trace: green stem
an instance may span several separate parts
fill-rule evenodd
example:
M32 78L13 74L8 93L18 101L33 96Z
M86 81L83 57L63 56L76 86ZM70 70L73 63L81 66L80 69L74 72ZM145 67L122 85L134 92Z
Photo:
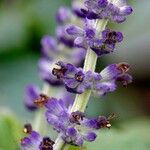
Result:
M40 132L40 133L44 133L45 130L43 129L46 129L46 122L43 116L44 112L45 111L41 108L41 109L37 111L39 112L37 112L34 120L33 125L34 130ZM49 85L45 84L44 84L42 92L43 94L50 95L51 91L51 87Z
M73 105L71 109L71 112L78 111L80 111L84 112L88 103L91 93L91 90L86 90L85 92L79 95L80 94L77 94ZM89 48L87 51L86 57L85 58L84 67L84 71L90 71L88 70L95 71L97 59L97 56L94 51L93 51ZM99 35L103 30L104 30L107 24L108 20L99 20L101 21L96 21L95 24L96 29L97 29ZM61 136L59 136L56 141L54 146L54 150L61 150L61 149L64 145L65 144L62 140Z

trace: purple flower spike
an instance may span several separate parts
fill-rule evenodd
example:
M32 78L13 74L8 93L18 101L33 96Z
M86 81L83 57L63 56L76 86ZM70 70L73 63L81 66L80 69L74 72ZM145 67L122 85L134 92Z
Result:
M21 146L23 150L29 150L33 149L40 150L53 150L53 148L54 142L48 137L41 137L40 134L35 131L32 131L31 134L30 133L28 137L23 137L25 138L21 139Z
M25 105L28 110L33 111L37 109L37 107L34 103L35 100L39 97L40 91L40 90L37 86L33 85L29 85L26 87L25 96Z

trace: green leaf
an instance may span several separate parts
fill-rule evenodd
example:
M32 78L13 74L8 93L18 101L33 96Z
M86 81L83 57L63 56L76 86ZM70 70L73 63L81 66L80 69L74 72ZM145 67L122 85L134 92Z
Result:
M11 112L7 111L6 110L4 114L4 111L0 116L0 150L19 150L19 141L21 138L22 133L21 126L17 118L13 115L12 114Z

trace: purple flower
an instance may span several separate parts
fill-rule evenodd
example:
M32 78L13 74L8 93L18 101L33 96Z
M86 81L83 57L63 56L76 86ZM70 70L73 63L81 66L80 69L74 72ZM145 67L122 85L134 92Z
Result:
M115 114L113 113L111 114L107 117L103 116L100 116L96 118L94 118L88 119L90 118L86 118L82 121L82 125L83 123L84 125L90 127L88 128L93 128L93 130L97 130L103 128L110 128L111 126L110 122L115 116Z
M21 139L21 146L23 150L29 150L33 149L40 150L53 150L53 146L54 142L48 137L43 137L38 133L36 131L32 131L29 135L28 137L23 137L25 138Z
M82 19L86 17L85 13L83 12L82 11L82 10L80 9L85 8L83 2L78 0L72 0L72 9L74 14L78 17Z
M39 66L39 74L42 80L43 80L47 83L54 86L62 85L62 81L57 79L54 75L53 77L52 70L52 69L54 65L54 61L51 61L47 59L43 58L41 60L40 58L39 64L38 68Z
M75 46L87 49L89 47L99 56L104 55L102 54L107 54L111 52L115 49L115 45L123 40L123 35L122 33L117 31L113 31L109 29L106 29L102 31L102 35L101 36L97 33L95 27L94 29L93 25L94 27L93 22L87 19L86 18L85 25L84 29L81 28L77 26L72 25L70 26L66 29L67 33L75 39L74 42Z
M113 52L113 51L115 48L116 43L121 42L123 39L123 34L121 32L117 31L113 31L109 29L106 29L102 31L102 39L95 39L91 41L90 42L89 44L92 50L99 56L101 56L103 54L107 54L111 52Z
M123 84L125 86L130 83L132 82L132 77L127 73L129 69L129 65L127 63L123 63L115 64L110 65L103 70L99 73L92 72L90 71L84 72L82 68L76 68L74 65L70 64L66 64L62 62L58 62L57 64L58 66L57 68L53 68L53 75L55 76L63 82L67 90L68 91L72 93L76 93L80 94L84 92L85 90L90 89L95 93L101 96L102 95L104 95L109 92L116 90L117 86L117 81L121 81Z
M71 51L64 50L60 49L58 53L58 51L53 53L52 54L50 50L49 52L51 53L47 53L47 57L42 57L39 61L38 70L39 68L39 74L42 80L43 80L47 83L54 86L62 85L62 82L59 80L54 76L53 76L52 72L52 68L54 67L56 61L61 57L61 59L65 61L69 61L71 60L73 64L77 65L81 65L80 64L82 61L85 55L86 51L82 49L74 49ZM48 59L49 58L51 59Z
M48 102L46 105L47 110L46 114L46 118L49 124L50 123L52 125L57 132L61 132L65 130L68 125L68 120L69 114L68 110L69 111L65 105L66 104L62 101L64 100L59 100L52 98L54 99L52 99L49 101Z
M56 17L56 19L59 24L64 24L71 19L71 13L69 9L70 8L64 7L60 7L57 12Z
M77 68L71 64L66 64L62 62L58 62L58 64L57 62L58 68L54 68L53 71L53 75L57 77L59 79L63 80L64 83L66 88L69 92L81 94L82 93L87 89L90 89L92 87L94 79L95 81L100 79L101 78L99 74L95 73L93 73L90 71L89 71L85 73L82 68Z
M129 70L129 66L130 68L129 64L125 63L120 63L118 64L113 64L108 66L103 70L100 72L101 78L102 76L101 80L97 81L94 85L93 90L97 94L101 96L101 95L105 95L106 93L111 92L115 90L116 90L117 86L117 81L121 81L123 84L125 86L130 83L132 82L132 77L127 73Z
M104 127L107 127L108 123L108 119L102 120L102 118L100 117L93 119L86 118L84 114L83 113L78 111L74 112L71 113L66 107L62 100L52 99L46 104L47 111L46 112L46 117L49 124L59 133L61 133L62 137L63 140L68 143L75 145L82 146L85 140L91 142L95 140L97 136L94 130L100 129Z
M96 33L96 29L92 26L94 26L94 22L90 20L86 19L85 21L85 25L84 29L81 28L77 26L71 25L66 28L66 31L70 37L73 37L74 39L74 43L76 47L80 47L86 49L87 49L88 45L88 41L91 41L94 37L95 39Z
M58 41L62 43L66 46L71 48L74 47L74 38L73 38L69 36L68 35L66 32L66 27L64 26L58 26L56 30L56 34Z
M131 14L133 11L132 7L128 6L126 0L118 0L110 2L109 0L85 0L84 4L87 9L82 9L85 11L82 11L87 18L90 19L110 19L110 20L115 22L120 23L124 22L126 20L126 16Z
M57 46L58 44L57 40L54 38L50 36L47 35L43 37L41 41L42 49L41 51L44 57L48 58L49 60L53 60L55 56L57 56L60 51Z
M39 97L40 91L40 90L37 86L33 85L29 85L26 87L25 94L25 105L28 110L33 111L37 109L37 107L34 103L35 100Z

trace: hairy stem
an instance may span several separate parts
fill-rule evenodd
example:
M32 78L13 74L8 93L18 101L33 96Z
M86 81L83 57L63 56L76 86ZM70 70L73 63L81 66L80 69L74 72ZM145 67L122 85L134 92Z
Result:
M77 111L81 111L84 112L86 108L91 94L91 90L86 90L85 92L81 94L77 94L73 105L71 109L71 112ZM93 51L89 48L88 48L84 64L84 71L89 71L87 70L95 71L97 59L97 56L94 51ZM102 30L104 30L107 24L108 20L100 20L95 22L95 26L99 34L100 34ZM62 136L59 136L56 141L54 146L54 150L61 150L65 143L63 141L61 137Z

